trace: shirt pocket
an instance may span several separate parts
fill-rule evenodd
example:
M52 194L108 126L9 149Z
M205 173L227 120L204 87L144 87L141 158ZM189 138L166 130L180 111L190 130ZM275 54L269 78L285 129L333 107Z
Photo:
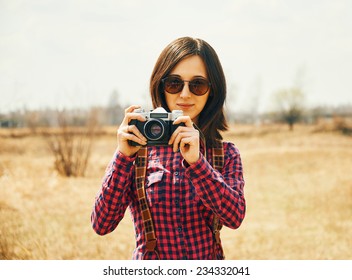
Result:
M160 170L149 174L146 180L145 187L146 195L148 202L149 205L152 206L159 203L160 202L165 200L165 196L166 192L165 187L162 183L164 175L164 171Z

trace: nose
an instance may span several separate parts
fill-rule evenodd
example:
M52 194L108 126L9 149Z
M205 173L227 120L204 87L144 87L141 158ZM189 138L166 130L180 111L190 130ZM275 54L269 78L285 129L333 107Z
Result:
M180 94L180 97L183 98L187 98L191 96L191 93L189 87L189 81L184 81L184 85Z

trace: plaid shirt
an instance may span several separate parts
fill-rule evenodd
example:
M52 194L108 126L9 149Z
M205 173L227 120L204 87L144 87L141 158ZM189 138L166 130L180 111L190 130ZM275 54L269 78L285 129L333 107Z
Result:
M157 249L161 259L193 259L204 260L213 258L214 239L212 230L213 212L218 215L222 224L234 229L239 227L245 215L245 201L243 191L244 185L242 165L239 151L232 143L224 142L224 164L221 174L211 166L211 148L207 149L208 161L201 154L199 160L193 165L189 166L183 159L180 152L174 153L171 146L158 146L148 147L148 162L145 186L147 198L154 224L157 241ZM141 259L146 250L143 223L139 207L134 180L134 164L135 157L128 157L118 152L114 156L106 171L101 190L97 195L91 218L93 228L98 234L102 235L112 232L124 216L125 210L129 207L135 228L136 248L133 254L133 259ZM146 258L154 259L153 253L147 253Z

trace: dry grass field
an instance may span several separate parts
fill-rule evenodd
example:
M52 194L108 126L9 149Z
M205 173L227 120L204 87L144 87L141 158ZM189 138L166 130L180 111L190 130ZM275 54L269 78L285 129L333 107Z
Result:
M290 259L319 259L352 259L352 137L333 132L314 132L314 127L299 126L293 132L289 132L286 127L236 127L224 135L226 140L232 140L240 149L244 166L246 183L245 192L247 203L247 215L241 227L236 231L224 228L221 233L226 259ZM105 168L115 149L115 136L113 128L110 132L99 136L94 144L86 177L68 178L60 176L54 169L53 157L50 153L42 136L38 135L17 135L17 137L8 137L6 129L0 132L0 259L130 259L134 245L134 235L133 228L128 212L116 231L106 236L97 236L90 226L90 214Z

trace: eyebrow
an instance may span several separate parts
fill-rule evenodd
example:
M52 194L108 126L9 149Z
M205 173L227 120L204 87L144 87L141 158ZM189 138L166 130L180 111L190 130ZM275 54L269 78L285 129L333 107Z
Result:
M200 78L208 80L206 77L200 75L196 75L191 78L192 80L198 78ZM181 75L175 74L171 74L167 76L172 77L177 77L182 79Z

